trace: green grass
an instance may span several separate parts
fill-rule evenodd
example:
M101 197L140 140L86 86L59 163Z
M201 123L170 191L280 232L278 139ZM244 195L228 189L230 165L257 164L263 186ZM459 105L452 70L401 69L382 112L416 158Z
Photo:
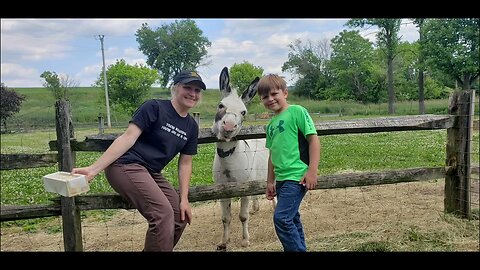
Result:
M444 166L446 134L446 130L437 130L433 131L414 131L362 134L333 135L320 137L322 148L319 174L332 174L340 172L365 171L372 171L418 167ZM57 171L56 165L50 167L1 171L1 204L41 204L48 203L56 194L44 192L42 176ZM49 140L55 139L51 132L41 131L36 133L6 134L1 135L2 153L41 153L46 151ZM191 183L192 186L213 184L211 168L215 150L213 143L199 145L198 153L193 159L194 167ZM91 184L91 193L113 192L102 171ZM81 167L90 165L100 156L100 152L77 152L76 166ZM172 181L174 186L178 186L176 160L173 160L163 171L164 175ZM477 130L474 134L472 150L477 154L472 155L473 162L478 164L479 134ZM83 140L84 135L96 133L93 128L76 132L78 140Z

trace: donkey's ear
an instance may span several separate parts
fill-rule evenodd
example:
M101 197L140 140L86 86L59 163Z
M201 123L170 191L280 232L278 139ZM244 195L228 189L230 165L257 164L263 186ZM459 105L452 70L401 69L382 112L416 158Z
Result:
M221 72L219 78L219 90L221 91L222 97L224 97L230 94L231 90L230 83L230 79L227 67L224 67Z
M257 93L257 88L259 80L259 77L256 77L242 94L241 98L245 105L247 105L253 98Z

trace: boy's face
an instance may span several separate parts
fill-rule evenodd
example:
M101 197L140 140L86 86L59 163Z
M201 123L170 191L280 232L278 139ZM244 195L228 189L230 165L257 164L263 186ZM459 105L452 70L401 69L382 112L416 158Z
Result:
M284 110L288 105L287 101L288 91L287 89L283 90L279 89L271 89L267 95L261 95L260 98L262 102L265 107L266 108L277 113L278 113Z

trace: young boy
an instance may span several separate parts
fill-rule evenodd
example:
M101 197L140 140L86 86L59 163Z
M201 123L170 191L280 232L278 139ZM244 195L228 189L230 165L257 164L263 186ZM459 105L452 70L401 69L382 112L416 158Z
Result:
M273 219L276 233L283 247L285 252L306 252L306 246L304 232L300 217L299 208L302 200L307 191L315 189L317 181L317 174L320 157L320 144L314 123L307 110L299 105L291 105L287 104L288 91L285 80L273 73L262 77L258 84L258 93L264 106L275 113L274 117L268 123L266 131L266 146L270 151L268 162L268 170L266 196L270 201L277 195L277 203L274 213Z

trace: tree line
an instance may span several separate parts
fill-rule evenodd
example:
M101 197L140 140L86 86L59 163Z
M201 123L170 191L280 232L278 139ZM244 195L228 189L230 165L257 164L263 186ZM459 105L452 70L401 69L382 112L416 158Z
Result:
M290 49L288 60L282 67L282 71L289 71L299 76L294 89L298 95L325 100L350 100L367 103L389 102L389 114L395 114L395 100L419 100L419 114L425 113L424 99L447 98L453 88L467 89L479 87L480 62L479 45L480 19L456 18L454 19L410 19L419 30L419 40L412 43L400 41L399 34L401 19L351 19L345 25L352 28L377 26L378 30L375 44L361 36L358 30L345 30L330 40L315 42L297 40L289 45Z

